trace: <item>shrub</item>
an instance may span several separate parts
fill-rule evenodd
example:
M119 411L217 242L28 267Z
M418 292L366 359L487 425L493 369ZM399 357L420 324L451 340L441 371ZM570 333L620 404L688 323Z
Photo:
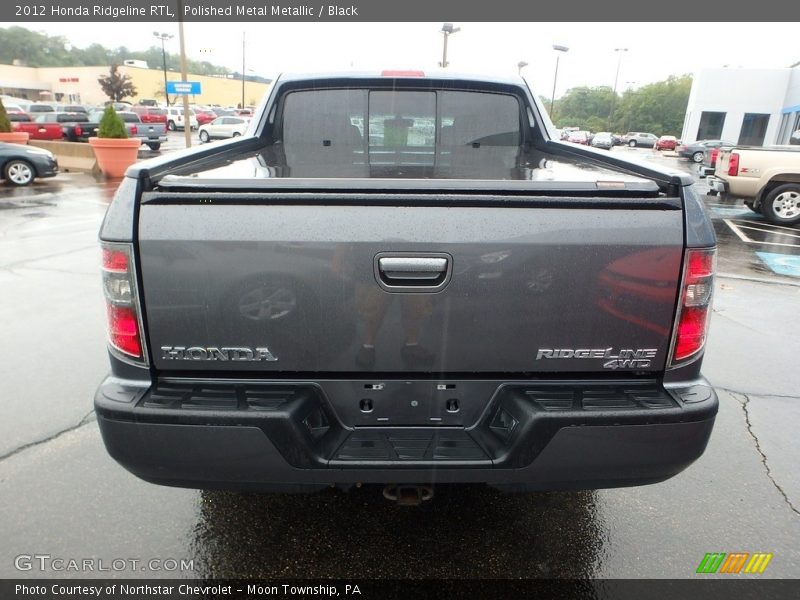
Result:
M11 124L8 118L6 109L3 104L2 99L0 99L0 132L4 133L11 132L12 130Z
M97 134L99 138L110 138L123 139L129 137L124 122L111 105L106 108L100 121Z

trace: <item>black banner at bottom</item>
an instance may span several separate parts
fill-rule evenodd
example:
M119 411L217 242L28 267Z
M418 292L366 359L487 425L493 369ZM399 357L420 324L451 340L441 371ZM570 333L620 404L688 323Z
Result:
M424 598L481 600L506 599L562 599L567 598L641 600L699 600L790 599L800 598L800 580L768 580L747 577L682 580L499 580L484 579L464 580L275 580L263 581L237 580L115 580L92 579L48 580L0 580L0 595L1 599L58 600L94 599L99 600L204 600L277 599L281 600L345 598L361 600L420 599Z

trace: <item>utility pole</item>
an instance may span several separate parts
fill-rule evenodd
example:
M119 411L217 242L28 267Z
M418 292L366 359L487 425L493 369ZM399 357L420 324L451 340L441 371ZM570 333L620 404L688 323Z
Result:
M179 20L179 35L180 55L181 77L182 82L186 82L188 79L187 64L185 50L185 40L183 22L183 13L182 0L178 0ZM184 122L185 144L186 148L191 148L191 120L189 110L189 101L188 94L183 94L183 108Z

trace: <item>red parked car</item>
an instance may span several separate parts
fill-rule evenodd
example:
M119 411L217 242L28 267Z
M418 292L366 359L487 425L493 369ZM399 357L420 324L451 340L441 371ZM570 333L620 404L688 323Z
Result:
M655 150L675 150L678 144L678 139L674 136L662 136L655 142Z
M571 143L575 143L583 145L589 145L589 132L580 130L570 132L566 140Z
M199 109L195 108L195 115L200 126L207 124L216 119L217 115L213 111L206 109Z
M160 123L166 126L167 122L167 110L159 107L135 105L129 109L136 113L140 118L142 123Z

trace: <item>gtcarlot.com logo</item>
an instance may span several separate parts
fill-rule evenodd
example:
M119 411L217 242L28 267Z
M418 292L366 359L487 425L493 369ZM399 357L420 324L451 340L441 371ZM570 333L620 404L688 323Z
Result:
M742 573L753 574L762 574L767 567L773 556L773 553L757 553L738 552L734 553L706 553L704 557L697 568L696 573L701 574L738 574Z
M71 558L55 557L48 554L22 554L15 557L14 566L18 571L65 572L105 572L146 571L163 572L190 571L194 569L193 559L155 558L114 558L110 559L96 558Z

